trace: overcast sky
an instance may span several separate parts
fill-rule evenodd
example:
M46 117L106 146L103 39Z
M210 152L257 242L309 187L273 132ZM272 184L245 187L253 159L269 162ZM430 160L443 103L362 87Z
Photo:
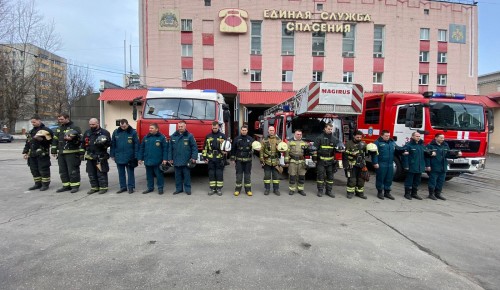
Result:
M46 20L54 20L57 31L63 39L63 48L55 53L67 59L70 62L90 67L95 80L95 88L98 88L100 79L105 79L123 86L124 58L124 39L127 43L126 71L130 70L129 45L132 45L132 68L134 72L139 73L139 58L138 4L138 0L92 0L80 1L58 0L37 0L37 7ZM500 0L479 0L479 75L483 74L500 71L500 59L498 52L500 45L500 33L498 29L498 18L500 14ZM184 0L188 1L203 1L201 0Z

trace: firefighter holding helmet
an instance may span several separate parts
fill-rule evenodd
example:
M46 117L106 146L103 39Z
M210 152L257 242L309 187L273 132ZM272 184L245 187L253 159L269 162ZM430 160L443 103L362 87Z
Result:
M207 135L205 139L202 155L206 163L208 163L209 187L208 195L216 194L220 197L222 195L223 179L223 172L225 165L225 159L231 144L226 139L226 137L220 130L219 122L215 121L212 124L212 132Z
M35 115L30 119L33 127L27 135L27 140L22 153L27 161L35 183L29 190L41 189L39 191L44 191L49 188L50 180L50 147L52 140L53 132L42 123L39 116Z
M302 140L302 130L298 129L294 131L294 136L288 143L289 169L288 168L289 178L289 195L292 195L298 190L299 195L306 196L304 189L306 169L305 159L304 156L309 147L308 143Z
M84 151L81 145L81 129L72 122L68 114L63 113L59 115L57 119L60 125L55 131L53 141L52 139L51 154L55 157L57 157L59 168L59 172L62 183L62 187L57 190L56 192L70 191L72 193L78 192L80 185L80 170L81 158L83 157Z
M248 135L248 125L243 125L240 130L240 135L234 139L232 146L231 159L235 163L236 171L236 179L234 195L237 196L239 195L241 191L243 186L247 195L252 197L251 180L251 174L252 162L253 150L260 151L261 143L257 141L254 141L254 139Z
M353 140L348 141L345 146L344 158L345 162L345 169L346 177L348 178L346 192L347 190L347 198L351 199L355 195L360 198L367 199L367 198L364 194L364 184L369 178L368 171L366 165L366 156L369 154L376 154L377 150L377 146L372 143L367 145L365 142L361 141L363 133L359 130L354 133Z
M280 138L276 134L275 128L271 125L268 129L268 136L261 141L260 160L261 164L264 169L264 184L265 188L264 195L269 195L271 187L271 183L273 183L273 192L278 196L280 195L279 186L279 170L282 170L280 166L280 162L281 152L285 152L285 162L287 162L288 156L287 150L286 143L282 142Z
M107 149L111 144L111 134L105 129L100 127L99 122L96 118L91 118L89 121L89 128L84 134L83 148L85 149L85 158L87 161L86 168L91 186L91 188L86 194L91 194L95 193L102 194L106 193L108 189L108 180L109 162L108 164L109 154L107 153Z
M326 190L325 194L333 198L336 197L332 190L333 188L334 172L335 174L337 164L335 160L335 155L336 147L339 141L333 134L333 123L327 123L324 127L324 131L318 136L314 143L317 150L313 152L313 159L316 163L317 171L317 196L322 198L324 189L326 186Z

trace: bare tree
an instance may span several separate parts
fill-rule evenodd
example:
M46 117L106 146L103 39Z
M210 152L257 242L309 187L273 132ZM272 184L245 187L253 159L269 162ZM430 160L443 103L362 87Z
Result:
M70 110L75 101L76 101L82 97L93 93L93 89L92 84L93 77L91 73L88 68L83 67L74 65L68 65L67 90L67 99Z
M0 0L0 9L5 6L5 11L8 15L4 18L10 21L0 24L9 28L9 33L3 36L3 40L8 43L1 46L1 50L10 54L3 56L8 58L7 64L6 73L3 83L0 83L0 90L4 107L4 114L3 118L8 125L9 129L13 131L18 118L26 117L39 110L40 99L42 90L46 90L47 81L40 77L40 68L43 64L41 57L37 52L33 50L31 44L47 51L60 48L61 43L60 38L55 32L55 28L54 23L45 23L42 15L40 15L35 6L35 0L19 0L11 6L8 6L9 2L5 0Z

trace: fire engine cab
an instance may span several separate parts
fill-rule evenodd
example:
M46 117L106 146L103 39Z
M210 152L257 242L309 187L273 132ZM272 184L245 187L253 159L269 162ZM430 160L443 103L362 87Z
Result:
M178 89L150 88L147 93L145 99L137 98L133 103L133 119L137 120L139 102L143 102L142 107L142 111L137 122L137 133L141 141L148 133L149 127L151 123L157 123L161 132L168 138L177 130L177 123L182 120L186 123L188 132L192 133L197 144L199 152L197 160L198 164L205 164L201 157L205 137L211 130L213 121L217 121L221 126L221 131L225 134L230 117L229 109L222 95L215 90L196 90Z
M358 84L353 84L326 82L312 82L300 90L291 98L266 110L259 118L263 134L256 134L254 139L258 140L268 136L268 129L270 125L275 128L277 136L286 142L292 138L296 129L301 129L303 134L303 140L311 142L323 131L325 124L330 123L334 124L334 130L333 134L342 142L348 139L354 126L355 117L362 113L363 103L363 87ZM308 167L315 167L315 163L312 160L311 156L306 156L305 162ZM341 160L340 154L336 159ZM282 157L281 164L285 163Z
M488 134L492 129L491 114L479 103L467 100L465 95L430 92L422 94L398 93L367 93L364 98L363 113L358 117L357 126L365 135L363 141L372 142L379 138L381 130L387 130L400 147L409 141L413 132L418 131L422 136L425 145L433 140L436 133L443 133L446 141L449 145L451 150L459 150L463 153L460 158L448 159L448 167L447 180L464 173L473 173L485 168L485 160L488 144ZM395 172L394 179L399 180L405 178L401 163L401 155L396 155L394 167Z

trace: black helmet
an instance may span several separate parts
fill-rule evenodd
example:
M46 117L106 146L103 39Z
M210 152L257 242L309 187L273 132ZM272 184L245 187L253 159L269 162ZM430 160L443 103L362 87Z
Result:
M166 164L161 163L159 166L160 171L164 173L166 173L169 168L171 167L171 164L167 162Z
M79 139L80 137L80 136L79 132L73 129L71 129L66 132L65 132L64 136L64 140L69 141L74 141Z
M94 145L102 147L108 147L110 144L110 140L107 136L103 135L99 135L94 142Z
M187 163L186 166L191 169L195 167L196 166L196 162L194 162L190 159Z
M335 148L337 151L345 151L346 148L343 142L338 142Z

